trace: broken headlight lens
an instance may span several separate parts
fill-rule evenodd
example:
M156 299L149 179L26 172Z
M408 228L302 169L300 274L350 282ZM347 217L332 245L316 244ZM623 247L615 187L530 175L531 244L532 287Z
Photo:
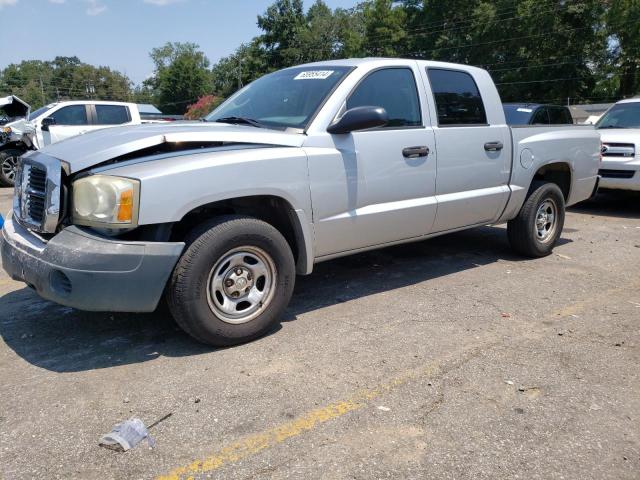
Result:
M72 215L74 224L98 227L123 228L130 228L137 225L139 200L140 183L136 180L126 178L103 175L94 175L77 180L73 184L73 190Z

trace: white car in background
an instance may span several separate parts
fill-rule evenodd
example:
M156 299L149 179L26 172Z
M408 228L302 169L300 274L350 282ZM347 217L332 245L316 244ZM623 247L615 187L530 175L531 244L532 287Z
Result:
M602 143L602 164L599 173L601 177L600 188L640 191L640 98L621 100L605 112L595 126L600 134Z
M23 118L10 121L0 128L0 133L6 141L0 141L0 186L13 186L17 164L19 157L29 150L38 150L46 146L77 135L100 129L125 125L137 125L142 123L137 105L133 103L83 100L53 103L29 113L28 106L21 101L27 107ZM15 100L14 96L14 104L19 104Z

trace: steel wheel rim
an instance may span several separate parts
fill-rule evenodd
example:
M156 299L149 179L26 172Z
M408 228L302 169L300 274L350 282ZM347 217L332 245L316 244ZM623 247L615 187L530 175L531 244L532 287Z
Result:
M554 235L557 227L558 213L558 209L556 203L551 199L545 199L540 205L536 213L535 222L536 238L541 242L548 242Z
M216 316L226 323L239 324L250 322L260 315L270 304L274 296L277 274L275 263L269 254L257 247L251 246L243 246L231 250L223 255L211 270L208 277L207 286L207 295L209 307Z
M5 178L13 182L15 179L17 168L17 161L15 156L7 156L2 163L2 172Z

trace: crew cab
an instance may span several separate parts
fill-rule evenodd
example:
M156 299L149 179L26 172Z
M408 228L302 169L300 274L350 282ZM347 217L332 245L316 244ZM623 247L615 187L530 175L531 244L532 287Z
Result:
M640 191L640 98L634 98L618 102L605 112L596 124L597 130L600 134L602 141L602 163L600 171L602 188L610 189Z
M154 311L164 295L178 324L195 339L214 345L230 345L251 340L267 332L279 321L291 297L297 274L310 274L317 262L400 243L417 241L476 226L507 223L508 239L516 252L532 258L550 254L563 230L565 207L589 198L597 186L601 139L592 126L507 127L498 92L488 72L474 67L446 63L397 59L351 59L308 64L268 74L238 91L210 114L205 122L128 126L93 132L24 155L19 169L14 206L1 234L2 266L14 279L26 282L46 299L83 310L141 312Z
M142 123L136 104L119 102L91 101L66 101L47 105L32 112L24 119L7 123L2 129L7 135L11 135L11 139L0 146L0 186L13 186L18 158L27 151L40 149L46 146L74 136L86 133L94 130L123 125L136 125Z

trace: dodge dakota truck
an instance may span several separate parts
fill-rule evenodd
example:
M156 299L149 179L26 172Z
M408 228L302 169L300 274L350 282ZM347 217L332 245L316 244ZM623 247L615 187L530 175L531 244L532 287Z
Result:
M178 324L197 340L214 345L230 345L258 338L278 322L292 295L296 274L310 274L316 263L370 249L419 240L477 226L506 223L512 249L530 258L549 255L562 232L566 206L589 198L597 186L601 140L592 126L507 126L499 94L487 71L464 65L401 59L357 59L308 64L271 73L242 88L200 122L117 127L82 135L25 155L18 169L14 205L1 234L2 265L12 278L25 282L46 299L75 308L94 311L150 312L156 309L163 296Z
M81 101L67 101L50 104L29 113L29 106L22 102L25 107L23 117L7 123L0 130L0 186L14 186L15 174L18 160L26 151L39 149L56 142L95 130L124 125L134 125L142 123L140 115L136 104L130 103L85 100ZM13 101L14 110L18 102Z

